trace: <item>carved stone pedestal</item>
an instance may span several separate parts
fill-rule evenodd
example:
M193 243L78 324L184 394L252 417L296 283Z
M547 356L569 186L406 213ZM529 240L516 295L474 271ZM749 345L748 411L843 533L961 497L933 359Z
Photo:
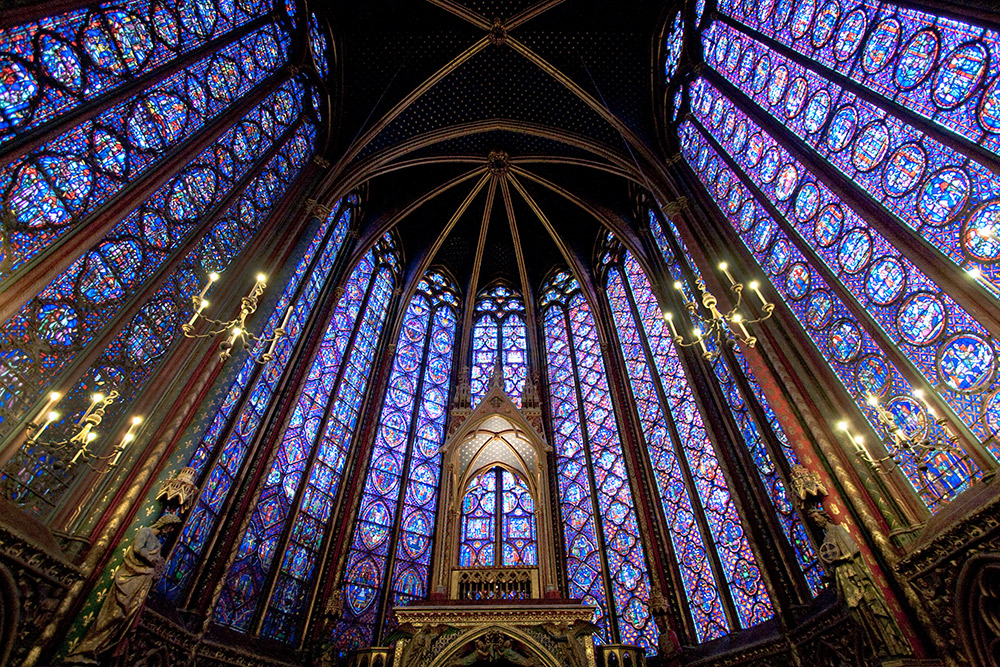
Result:
M591 623L595 607L566 600L529 600L522 603L479 603L415 604L395 610L401 638L396 643L393 667L447 667L490 663L522 665L537 665L541 667L596 667L594 645L591 635L596 628Z

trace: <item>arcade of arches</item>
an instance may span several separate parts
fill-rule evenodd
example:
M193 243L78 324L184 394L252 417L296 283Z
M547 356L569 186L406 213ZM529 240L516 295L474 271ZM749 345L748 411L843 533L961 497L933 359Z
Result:
M1000 190L1000 8L983 0L198 0L0 0L0 667L84 664L129 667L771 666L1000 667Z

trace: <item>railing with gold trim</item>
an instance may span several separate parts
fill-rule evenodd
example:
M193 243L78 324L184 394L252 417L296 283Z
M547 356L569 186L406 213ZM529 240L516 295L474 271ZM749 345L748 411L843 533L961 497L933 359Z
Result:
M461 600L524 600L538 598L538 568L508 568L461 568L452 570L451 589L451 598Z

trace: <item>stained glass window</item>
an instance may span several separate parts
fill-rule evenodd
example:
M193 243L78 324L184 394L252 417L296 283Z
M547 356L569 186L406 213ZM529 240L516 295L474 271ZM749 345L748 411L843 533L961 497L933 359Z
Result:
M329 74L329 69L327 57L328 41L326 36L317 16L314 13L310 15L309 30L309 36L310 50L316 67L322 78L327 78Z
M103 422L109 424L123 416L180 336L180 324L191 316L191 297L198 293L209 272L222 272L261 228L314 149L315 129L311 121L297 120L283 145L275 145L272 156L255 178L249 180L227 208L218 212L208 234L189 250L171 276L151 295L59 405L64 418L52 428L55 434L80 418L91 402L89 397L95 390L119 392L119 400L106 411ZM119 293L107 302L94 301L84 290L81 298L72 281L97 287L91 280L103 280L104 289L123 291L125 283L150 278L158 263L167 259L170 240L165 248L141 245L124 233L123 238L84 257L70 268L65 279L59 278L25 308L39 312L63 299L67 309L84 304L93 328L74 331L81 345L91 339L114 313L112 305L121 305L129 294ZM27 444L4 470L4 482L12 496L27 509L43 515L53 506L77 471L51 461L39 467L24 462L41 460L45 453ZM64 350L52 349L42 357L45 373L55 374L73 359L80 349L74 346ZM143 208L133 216L136 224L155 215L170 218L171 194L155 201L164 208ZM15 317L1 330L9 334L25 327L24 317ZM121 248L136 248L136 254L112 255ZM164 188L172 194L176 179ZM130 264L145 259L151 266ZM101 310L102 303L110 312Z
M14 214L8 254L2 259L10 264L0 281L73 229L85 226L92 213L126 195L126 187L162 165L168 151L220 116L237 100L286 62L289 38L284 30L273 24L260 28L148 88L136 97L117 102L91 120L74 126L52 140L8 163L0 171L0 191L6 196ZM221 173L236 177L241 167L257 158L267 141L274 138L276 128L297 118L303 93L301 84L288 83L244 118L237 116L225 122L230 131L216 142L213 165ZM215 184L204 169L192 176L188 181L211 189Z
M214 245L209 254L219 251L218 245L237 239L229 235L247 224L255 230L266 217L256 217L257 209L269 206L283 190L274 186L287 181L309 157L315 132L311 121L302 121L302 82L290 79L196 157L110 230L103 240L65 270L19 312L0 327L0 345L7 353L6 371L17 379L17 384L40 391L76 357L78 351L102 332L140 287L152 279L175 251L192 248L204 226L216 216L224 218L208 236ZM37 394L27 391L5 395L0 410L0 427L6 432L28 407L27 401ZM255 193L231 211L243 214L226 219L219 208L230 204L233 194L245 191ZM267 166L262 175L251 179L248 174L263 162Z
M720 636L735 628L755 626L774 615L770 598L697 405L688 378L663 320L648 277L630 253L625 252L619 263L612 265L607 274L607 292L644 430L648 450L676 551L699 640ZM727 618L721 595L730 595L738 617Z
M541 306L544 322L547 370L559 496L570 597L597 606L594 622L599 626L598 638L605 643L625 642L644 647L650 655L656 653L658 632L649 611L650 582L621 443L593 315L575 280L567 272L557 272L542 291Z
M299 629L297 623L311 593L310 581L318 564L317 555L325 538L351 438L396 279L398 263L392 237L388 235L362 258L346 282L346 289L331 318L310 367L247 528L222 591L214 616L217 622L246 632L260 607L267 609L262 634L286 641L295 641ZM274 567L275 585L266 606L261 605L263 587Z
M537 543L534 500L525 482L519 475L498 466L478 473L468 482L461 506L462 511L459 552L459 565L464 568L491 567L537 566Z
M841 365L857 362L865 329L904 364L912 364L918 378L930 386L983 442L991 436L982 414L995 390L996 379L986 370L995 364L996 351L984 327L874 229L850 206L814 176L806 165L792 157L787 150L707 82L698 81L693 88L695 119L738 172L720 162L719 179L724 180L729 211L759 205L769 212L769 222L754 228L751 245L766 256L764 267L774 277L788 275L789 298L801 300L808 293L811 266L827 279L857 313L859 307L865 316L837 319L831 323L831 355ZM955 454L934 455L930 473L905 452L900 452L908 460L902 468L929 508L936 508L941 500L964 487L976 472ZM734 137L716 117L730 113L734 126L746 127L748 150L738 150ZM882 401L882 386L869 386L859 397L862 402ZM878 159L876 148L863 147L855 161ZM922 411L911 395L900 399ZM738 178L752 188L745 196ZM890 395L885 402L893 406L900 402ZM960 357L976 361L950 363Z
M725 404L739 429L745 446L750 453L764 487L771 501L771 507L778 519L787 540L794 550L797 562L811 592L815 595L823 586L822 573L816 553L809 541L803 521L794 508L785 484L778 471L775 459L764 444L762 432L765 427L758 423L748 405L748 401L756 402L766 417L766 426L780 443L780 452L786 467L800 463L798 457L789 445L783 431L738 346L731 351L739 369L730 369L725 356L719 356L709 362L721 388ZM664 216L662 226L659 216L649 211L650 231L666 263L674 284L682 289L686 302L696 302L683 265L697 281L701 276L673 222ZM749 392L740 387L734 376L741 373ZM709 339L705 341L711 353L717 352L715 340ZM671 241L675 244L684 258L675 253ZM692 327L702 324L692 319Z
M252 358L246 360L188 465L202 475L211 463L199 499L187 518L184 528L172 552L166 575L158 584L158 591L174 601L185 591L223 504L226 500L233 480L243 464L249 445L256 435L280 379L333 266L351 223L351 208L338 204L318 228L266 324L263 337L268 338L281 322L288 306L294 304L292 313L284 327L286 334L278 343L271 361L261 368ZM254 357L264 352L259 345ZM239 412L234 422L233 416L238 408Z
M520 406L521 396L527 374L527 349L523 302L519 294L506 285L500 284L486 289L476 302L476 317L473 335L471 382L472 407L476 406L489 389L490 379L493 375L499 353L505 392L516 405Z
M405 313L371 458L343 579L346 603L343 617L334 632L335 645L345 650L376 644L379 619L385 627L392 623L391 607L426 596L430 573L431 542L433 537L440 471L440 448L444 439L444 428L459 304L453 284L439 272L429 272L421 282Z
M684 24L682 16L679 11L675 17L666 41L665 72L668 79L674 75L678 66L683 45L684 35Z
M138 77L150 78L183 54L214 41L215 51L225 46L233 29L258 20L272 8L269 0L250 0L239 2L205 2L163 3L146 0L128 0L124 2L108 2L51 16L38 21L0 29L0 147L28 130L50 122L86 102L112 94L116 89Z

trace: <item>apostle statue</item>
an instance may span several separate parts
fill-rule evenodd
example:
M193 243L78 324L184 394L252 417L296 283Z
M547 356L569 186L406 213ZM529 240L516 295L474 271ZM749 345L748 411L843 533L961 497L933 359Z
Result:
M882 595L876 586L871 574L861 555L859 546L844 527L834 523L822 509L815 508L808 513L824 531L824 540L819 551L820 558L833 577L839 598L857 624L865 634L871 647L879 657L907 656L912 654L911 648L902 636Z
M115 572L113 581L95 621L67 659L69 664L98 664L98 656L115 648L127 634L140 610L155 579L162 575L165 568L165 562L161 552L162 546L180 526L181 520L176 515L167 513L151 526L139 528L132 544L126 550L123 562Z

